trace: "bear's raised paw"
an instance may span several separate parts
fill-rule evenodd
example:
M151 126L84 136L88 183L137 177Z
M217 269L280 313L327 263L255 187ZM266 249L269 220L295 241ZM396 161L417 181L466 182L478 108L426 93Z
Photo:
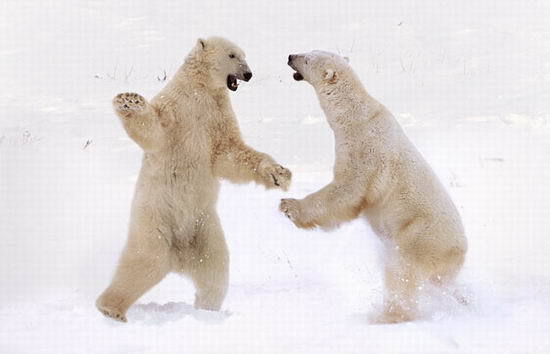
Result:
M116 96L113 100L113 106L116 112L123 115L127 116L133 113L136 113L144 110L147 104L145 99L140 95L136 93L121 93Z

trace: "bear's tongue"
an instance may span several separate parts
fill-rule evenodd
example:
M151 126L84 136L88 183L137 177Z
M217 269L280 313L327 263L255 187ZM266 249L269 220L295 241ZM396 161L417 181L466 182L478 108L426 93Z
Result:
M302 75L298 72L295 72L293 75L293 77L296 81L300 81L304 79Z
M238 84L237 79L235 75L228 75L227 78L227 85L228 89L233 90L231 91L236 91L238 87Z

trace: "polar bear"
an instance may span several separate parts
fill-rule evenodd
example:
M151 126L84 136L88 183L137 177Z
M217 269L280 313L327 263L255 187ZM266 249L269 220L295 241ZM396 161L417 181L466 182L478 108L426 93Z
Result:
M418 295L424 284L432 283L445 287L453 280L463 265L467 248L467 243L459 214L448 194L425 160L406 136L396 120L386 108L367 93L360 81L349 65L347 59L334 54L321 51L315 51L305 54L289 55L288 65L295 70L294 77L296 81L305 80L313 86L329 124L335 135L335 160L333 181L322 189L302 199L282 199L280 209L299 228L332 228L340 223L364 216L385 245L384 263L385 293L383 311L375 316L374 320L383 324L412 320L417 313Z
M116 320L126 322L125 312L138 298L160 281L169 272L178 272L190 277L196 289L195 308L219 311L225 296L228 285L229 256L216 208L220 177L239 184L254 181L267 187L287 190L291 180L291 172L277 163L269 155L253 150L243 142L226 88L235 91L238 87L238 79L248 81L252 76L243 51L226 39L213 37L206 40L200 39L165 88L149 102L136 93L121 93L113 99L114 109L127 133L144 151L141 170L136 184L130 219L128 238L112 282L96 301L96 306L103 314Z

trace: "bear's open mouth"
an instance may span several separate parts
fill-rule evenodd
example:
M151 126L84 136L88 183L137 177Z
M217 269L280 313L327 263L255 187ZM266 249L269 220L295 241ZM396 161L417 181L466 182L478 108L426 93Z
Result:
M231 74L227 76L227 86L229 90L236 91L237 89L239 84L238 83L237 78L235 75Z
M299 72L295 72L293 75L293 77L296 81L300 81L304 79L304 77Z

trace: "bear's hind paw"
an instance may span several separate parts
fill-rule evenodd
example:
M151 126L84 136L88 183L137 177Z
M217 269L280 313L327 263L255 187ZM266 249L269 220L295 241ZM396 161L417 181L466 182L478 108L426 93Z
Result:
M120 322L127 322L127 319L124 314L119 311L106 308L107 307L98 307L98 309L104 316Z

